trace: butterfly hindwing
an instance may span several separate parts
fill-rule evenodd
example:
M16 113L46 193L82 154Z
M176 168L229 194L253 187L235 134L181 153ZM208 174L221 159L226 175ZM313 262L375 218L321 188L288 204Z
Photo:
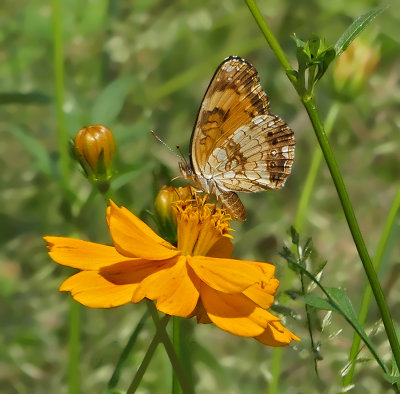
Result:
M284 186L287 177L290 173L294 157L294 147L295 143L293 133L284 121L274 115L261 115L256 117L249 123L237 129L234 133L212 152L206 165L206 171L212 172L212 177L220 188L224 190L247 192L256 192L268 189L279 189Z

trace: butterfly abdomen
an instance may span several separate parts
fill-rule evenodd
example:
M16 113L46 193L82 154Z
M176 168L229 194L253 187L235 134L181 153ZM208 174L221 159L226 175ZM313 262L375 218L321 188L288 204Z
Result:
M218 194L218 199L230 215L232 219L237 220L242 222L246 220L246 212L244 207L237 194L233 192L225 192Z

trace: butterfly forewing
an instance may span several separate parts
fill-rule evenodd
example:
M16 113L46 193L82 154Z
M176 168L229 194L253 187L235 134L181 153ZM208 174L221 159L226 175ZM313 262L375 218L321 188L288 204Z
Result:
M269 109L268 99L260 84L257 72L253 66L243 59L236 57L230 57L219 66L212 79L202 102L192 136L191 143L191 159L195 172L201 171L215 147L227 138L243 125L251 121L255 116L268 113Z

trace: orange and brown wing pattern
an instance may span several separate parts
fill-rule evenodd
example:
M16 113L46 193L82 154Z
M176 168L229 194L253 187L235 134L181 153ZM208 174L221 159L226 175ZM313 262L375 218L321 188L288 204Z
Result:
M240 127L248 123L256 116L270 113L268 98L262 89L256 69L248 62L238 57L229 57L223 61L216 71L203 99L192 135L191 142L191 159L194 172L201 175L212 152Z
M221 191L250 192L256 192L268 189L279 189L283 187L292 167L294 156L295 140L292 131L284 121L272 114L256 116L247 124L239 128L218 146L211 154L205 166L205 172L211 175L216 184Z

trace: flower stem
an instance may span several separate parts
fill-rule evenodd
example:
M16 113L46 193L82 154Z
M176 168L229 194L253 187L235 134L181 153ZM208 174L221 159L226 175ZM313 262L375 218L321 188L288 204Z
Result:
M129 355L136 342L137 339L144 326L145 321L149 316L149 311L147 310L143 315L139 321L121 354L113 373L111 378L106 388L111 392L117 385L120 377L121 371L126 362Z
M292 73L293 69L290 64L276 39L265 22L263 17L259 9L254 0L244 0L253 16L261 31L275 55L285 71L289 79L295 87L296 83L296 79Z
M57 128L58 146L61 175L61 182L64 189L68 190L69 186L68 184L70 173L70 161L68 139L68 135L66 125L65 114L63 110L64 92L64 60L63 47L62 24L62 19L61 0L52 0L52 29L53 51L54 82L55 88L56 110Z
M400 188L399 186L395 196L389 213L384 226L384 229L381 235L373 261L374 268L378 272L384 256L390 236L400 209ZM361 340L357 333L354 333L353 340L349 356L349 361L351 364L348 372L343 379L343 387L349 386L352 382L355 370L356 363L355 360L359 351L359 348ZM372 296L372 292L371 287L367 284L364 290L359 313L358 319L361 324L365 323L369 309Z
M339 169L330 146L321 121L315 105L315 100L313 95L300 95L301 100L308 114L314 129L315 133L328 166L340 200L350 230L375 298L385 327L385 329L397 367L400 369L400 346L389 310L377 276L363 239L349 198ZM296 80L294 75L290 73L292 69L281 48L269 29L258 8L254 0L245 0L260 29L278 60L281 64L293 86L296 88Z
M68 394L76 394L80 393L80 352L81 348L80 339L80 333L81 329L80 325L81 317L81 305L71 298L70 300L69 319L69 343L68 378Z
M323 157L320 147L316 147L312 156L311 162L303 188L300 197L295 220L295 228L297 232L301 233L304 225L316 179ZM282 359L284 348L276 347L273 351L271 362L271 374L272 378L269 389L270 394L277 394L279 390L279 379L281 371ZM335 102L328 112L325 122L325 126L326 134L329 135L333 129L340 107L339 103ZM285 291L290 287L294 277L294 272L286 267L281 280L281 291Z
M153 302L149 300L146 300L150 313L157 328L157 332L159 333L161 341L162 341L171 363L175 373L176 374L181 387L184 394L194 394L194 389L190 384L185 374L181 364L174 349L174 347L164 327L161 326L160 321L157 310Z
M304 225L308 209L315 183L316 178L323 158L321 149L316 147L313 154L307 176L300 197L295 220L295 228L298 233L301 233ZM325 131L327 136L329 136L333 129L333 127L339 113L340 105L338 102L334 102L328 112L325 122ZM294 271L288 270L289 273Z
M158 328L156 333L152 341L149 346L144 358L133 380L126 393L127 394L131 394L135 393L139 385L150 362L158 345L161 341L161 330L165 330L165 328L169 320L170 316L165 315L159 322Z
M173 345L176 353L181 359L181 349L180 345L181 331L181 319L177 317L173 317ZM179 394L182 392L181 391L178 380L176 375L173 370L172 383L172 393L175 394Z
M65 115L63 110L64 92L64 61L62 27L62 13L60 0L52 0L52 30L53 52L54 84L55 88L58 149L59 154L61 178L61 184L65 197L69 197L70 159L68 149L68 132L67 134ZM69 350L68 373L68 390L69 394L76 394L80 392L80 370L79 366L80 352L80 305L71 299L70 305L69 318Z
M391 348L398 368L400 369L400 345L395 330L388 306L373 265L361 233L346 189L339 169L325 133L317 111L313 97L306 96L301 98L309 116L329 169L339 197L346 219L363 266L373 293L377 303Z

